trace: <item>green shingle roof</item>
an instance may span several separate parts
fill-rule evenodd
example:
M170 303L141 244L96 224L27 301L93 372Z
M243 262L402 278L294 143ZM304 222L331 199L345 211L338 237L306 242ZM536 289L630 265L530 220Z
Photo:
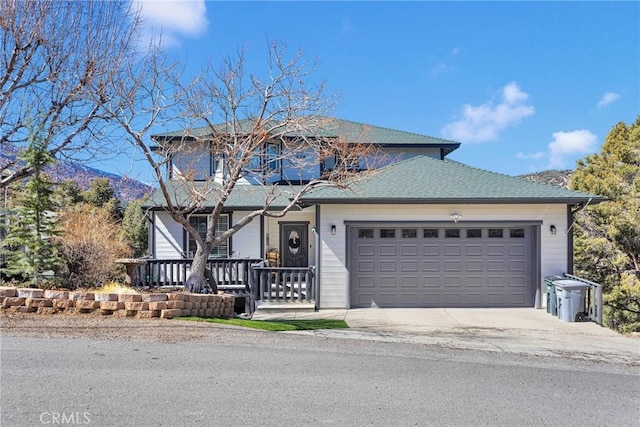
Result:
M315 190L302 199L306 203L312 204L323 203L499 203L583 203L589 201L596 203L604 199L600 196L575 191L552 185L534 182L520 178L504 175L475 168L448 159L440 160L424 156L418 156L393 164L377 171L373 176L347 190L341 190L333 188L326 188Z
M371 204L409 204L476 203L553 203L580 204L588 202L594 204L606 199L597 195L575 191L552 185L534 182L521 178L513 177L471 167L452 160L440 160L425 156L416 156L407 160L393 164L379 170L348 190L325 188L314 190L301 199L306 205L325 204L366 203ZM225 205L229 209L251 209L263 206L265 196L272 187L243 185L236 187ZM288 187L283 185L276 188L278 196L272 206L275 209L285 206L290 198L300 187ZM169 192L177 204L188 199L188 194L182 189L170 183ZM145 204L146 208L164 205L161 193L157 190ZM212 206L216 197L212 194L204 206Z
M325 117L317 117L318 130L307 136L332 137L341 137L353 142L366 143L388 146L433 146L445 148L448 153L458 148L460 144L454 141L413 133L401 131L340 119ZM166 139L189 137L205 137L211 134L211 127L201 127L184 131L172 132L154 135L153 139L159 142ZM244 120L239 123L240 132L248 132L252 123L248 120ZM229 127L225 124L215 125L216 132L223 133L228 133ZM293 130L284 134L293 137L300 136L300 131Z

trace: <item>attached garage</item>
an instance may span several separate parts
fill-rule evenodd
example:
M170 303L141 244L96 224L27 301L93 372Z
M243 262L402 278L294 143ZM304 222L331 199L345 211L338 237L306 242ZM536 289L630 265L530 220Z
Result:
M540 223L471 223L461 224L452 223L411 223L349 224L347 248L350 274L350 304L351 308L376 306L381 307L533 307L536 288L540 280Z

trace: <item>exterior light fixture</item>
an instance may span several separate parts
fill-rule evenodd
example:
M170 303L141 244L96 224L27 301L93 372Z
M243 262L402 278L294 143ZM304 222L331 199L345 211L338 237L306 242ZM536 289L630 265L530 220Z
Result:
M552 235L556 235L557 230L555 225L550 225L550 232Z
M454 223L458 223L459 221L462 217L463 216L457 213L453 213L450 217L453 221Z
M336 231L337 231L336 225L331 225L330 231L331 229L331 235L336 235Z

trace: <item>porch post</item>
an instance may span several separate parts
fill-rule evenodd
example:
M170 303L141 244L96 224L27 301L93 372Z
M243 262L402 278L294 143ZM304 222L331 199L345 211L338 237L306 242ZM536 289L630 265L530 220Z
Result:
M321 231L320 227L321 221L321 206L316 204L316 211L315 226L313 229L315 240L315 261L316 266L314 274L315 288L314 286L315 309L317 312L320 308L320 291L321 259L321 242Z

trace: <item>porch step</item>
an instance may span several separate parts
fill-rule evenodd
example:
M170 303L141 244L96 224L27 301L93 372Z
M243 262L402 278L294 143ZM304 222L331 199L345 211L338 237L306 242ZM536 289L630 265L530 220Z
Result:
M288 312L304 311L305 312L311 311L315 311L315 301L292 301L288 302L284 301L271 302L263 301L255 301L255 313L276 313L285 311Z

